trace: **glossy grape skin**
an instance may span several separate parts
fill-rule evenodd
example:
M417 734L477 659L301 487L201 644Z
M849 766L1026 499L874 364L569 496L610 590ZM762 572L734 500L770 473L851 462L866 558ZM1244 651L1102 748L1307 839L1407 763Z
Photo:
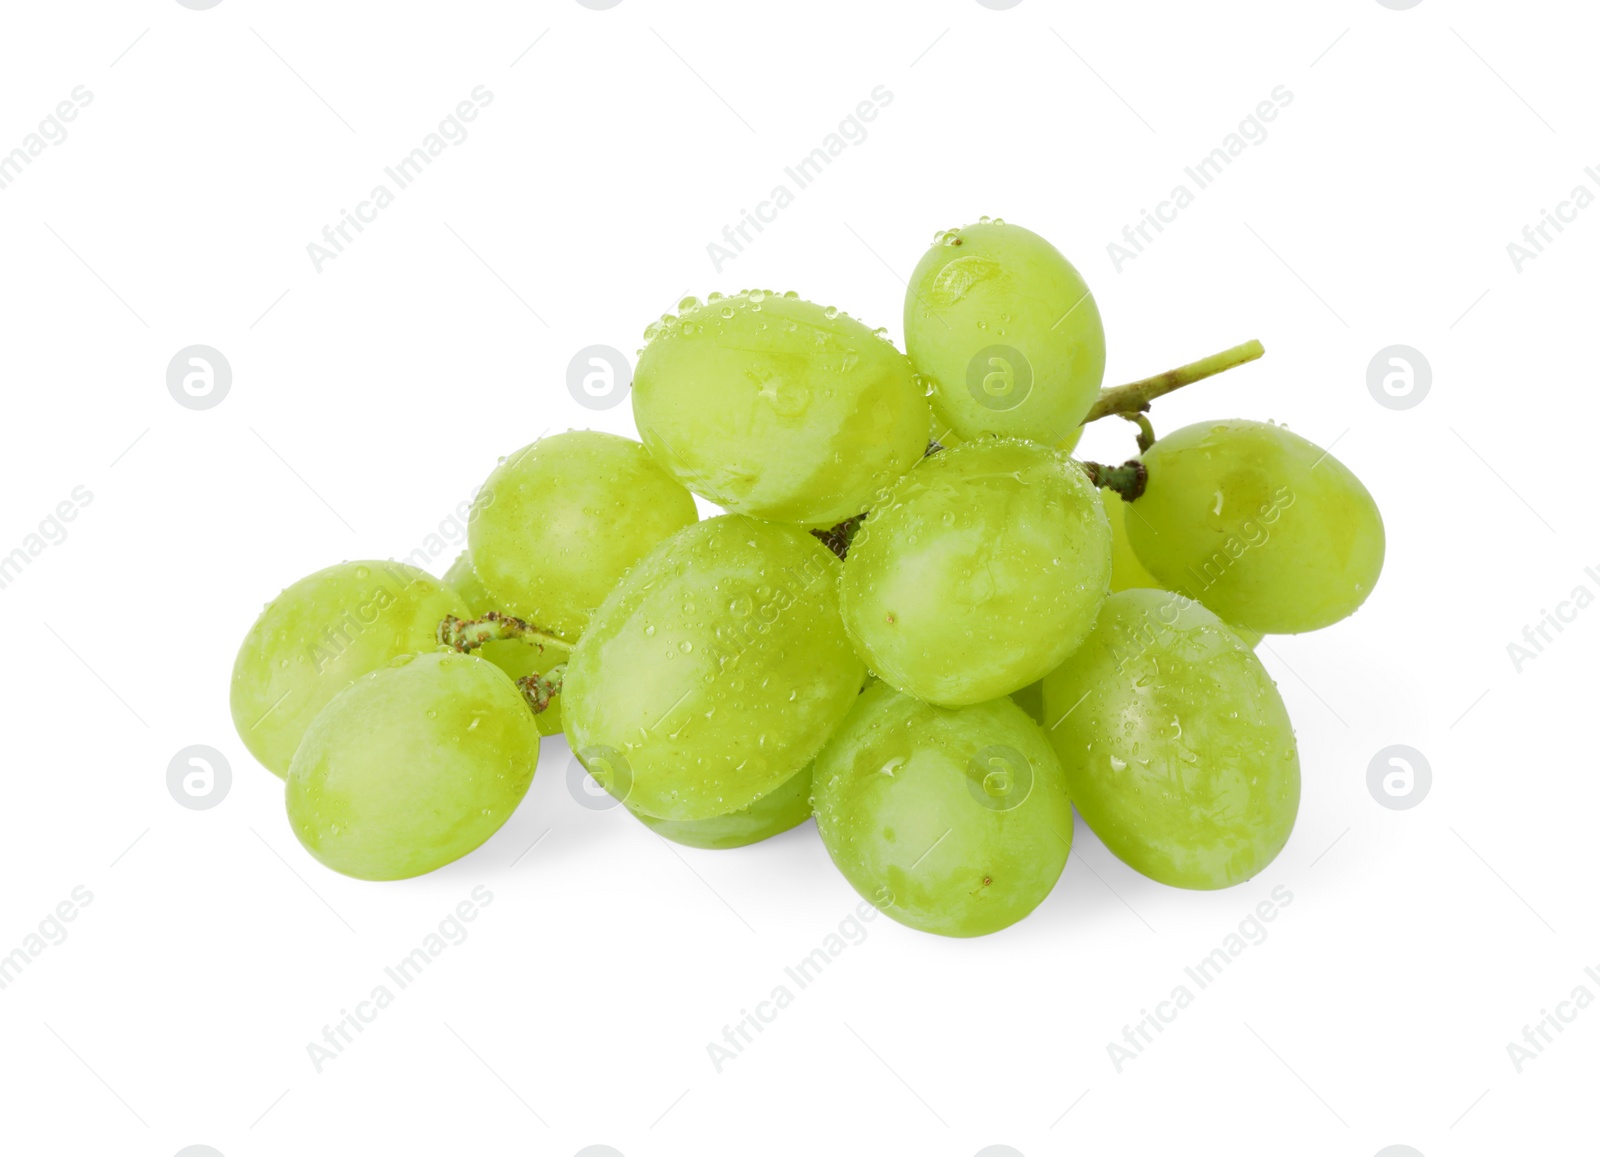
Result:
M632 393L636 424L650 453L685 486L732 512L817 527L831 526L866 509L880 491L916 463L927 447L932 424L926 396L914 379L909 360L882 337L847 315L791 296L751 291L692 305L651 330L635 371Z
M875 682L863 694L818 757L814 770L813 803L823 844L847 880L862 895L899 922L927 932L958 937L985 935L1016 923L1040 904L1058 880L1069 853L1073 821L1066 781L1054 752L1036 725L1007 698L952 710L929 706Z
M1037 444L1011 439L967 443L926 458L873 510L853 540L844 568L840 603L847 629L870 669L899 690L931 703L953 706L982 702L1016 691L1059 665L1088 632L1109 583L1111 531L1094 488L1070 457Z
M1178 594L1137 588L1110 596L1092 634L1067 662L1045 679L1046 734L1060 756L1078 812L1111 851L1134 869L1164 884L1193 889L1220 889L1250 879L1270 863L1287 841L1299 807L1300 773L1292 727L1275 685L1255 655L1210 611Z
M464 616L468 610L454 590L417 568L393 561L344 561L302 579L282 591L262 612L242 642L231 674L230 707L237 732L254 757L273 773L283 778L306 729L326 705L355 680L398 657L437 648L437 625L448 615Z
M572 749L590 770L594 756L626 767L627 788L619 794L640 811L668 820L701 820L746 808L804 768L857 695L865 672L840 623L837 602L838 559L809 533L799 529L728 514L683 529L640 562L608 597L574 650L565 675L563 721Z
M735 812L699 820L681 821L660 819L633 808L628 809L634 816L658 835L677 843L701 849L722 850L746 846L785 832L811 818L812 768L808 766L747 807Z
M1081 422L1100 392L1105 362L1104 330L1096 303L1076 269L1047 240L1021 227L996 221L945 232L923 256L908 283L904 316L907 350L918 372L932 384L936 436L965 440L987 434L1013 436L1058 446Z
M497 666L514 680L536 673L548 673L553 666L565 663L570 655L571 645L546 644L543 650L527 641L510 639L490 641L472 652ZM497 608L472 566L469 552L463 551L444 575L444 581L455 589L465 602L472 617L478 618ZM542 737L561 733L561 695L552 696L546 709L535 715L535 723Z
M658 465L639 442L598 431L571 431L543 438L510 456L491 474L474 501L469 529L469 547L473 568L495 608L528 621L575 642L596 608L629 568L664 539L699 518L692 496Z
M324 865L346 875L369 880L403 879L432 871L473 851L503 825L527 792L538 759L539 735L521 694L503 671L475 656L446 652L420 655L364 676L329 704L310 727L289 771L286 795L289 821L301 843Z
M1293 634L1325 627L1353 613L1371 592L1381 572L1385 548L1383 521L1374 500L1358 479L1335 458L1282 427L1243 419L1190 425L1162 438L1141 457L1148 471L1146 490L1135 503L1139 517L1127 520L1128 538L1138 558L1163 585L1198 599L1230 624L1270 634Z
M1128 504L1113 490L1106 488L1100 491L1103 505L1112 529L1112 571L1110 588L1113 593L1129 589L1166 589L1148 571L1139 560L1128 541L1125 523ZM1229 627L1252 649L1260 643L1264 633L1229 623Z

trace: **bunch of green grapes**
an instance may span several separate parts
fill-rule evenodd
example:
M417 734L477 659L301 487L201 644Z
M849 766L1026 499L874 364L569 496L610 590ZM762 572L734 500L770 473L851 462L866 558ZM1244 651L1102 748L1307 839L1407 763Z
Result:
M270 602L244 640L232 671L231 712L244 743L284 784L289 829L321 864L357 879L401 880L472 854L505 823L527 794L543 737L561 733L588 773L654 834L694 849L735 849L815 822L828 856L855 889L904 926L964 938L1003 930L1037 910L1063 874L1077 812L1117 857L1155 882L1193 890L1229 887L1267 870L1292 834L1300 799L1299 751L1282 699L1254 649L1264 634L1312 631L1348 617L1371 595L1384 562L1384 527L1373 497L1338 459L1278 425L1239 420L1200 423L1157 438L1149 412L1159 396L1262 355L1255 342L1103 392L1106 349L1100 314L1079 272L1040 235L988 218L941 234L910 276L905 303L905 349L835 309L760 290L692 299L648 329L631 388L640 441L588 430L543 437L500 462L475 499L463 549L441 581L402 563L346 562L301 579ZM1138 424L1137 456L1113 467L1073 458L1085 423L1118 414ZM696 495L727 512L699 521Z

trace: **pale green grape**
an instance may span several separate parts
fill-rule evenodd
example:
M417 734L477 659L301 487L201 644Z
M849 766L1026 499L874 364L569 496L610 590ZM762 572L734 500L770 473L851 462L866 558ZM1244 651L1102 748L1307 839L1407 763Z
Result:
M543 649L521 639L490 640L472 652L493 663L515 681L530 674L549 672L553 666L565 663L570 655L571 646L546 643ZM469 552L463 551L444 575L444 581L453 587L465 602L472 617L477 618L497 608L472 566ZM558 694L551 697L548 707L534 717L541 736L562 733L561 698Z
M841 588L841 606L848 632L871 669L894 687L923 700L949 706L981 702L1006 695L1043 676L1066 658L1091 628L1109 581L1111 532L1094 487L1069 456L1037 444L1009 439L971 442L926 458L869 514L850 547Z
M454 590L417 568L396 562L360 561L339 564L307 576L284 590L265 608L241 644L233 669L229 701L236 729L249 750L270 771L284 777L303 734L324 707L355 680L398 657L435 649L439 622L448 615L466 616L467 608Z
M1129 544L1125 524L1128 504L1112 489L1101 489L1102 502L1112 529L1113 537L1111 587L1112 593L1130 589L1166 589L1141 563ZM1258 645L1264 636L1262 632L1231 624L1227 625L1252 649Z
M577 640L591 615L625 572L662 540L699 517L691 495L662 470L639 443L600 431L572 431L541 439L504 460L485 483L474 502L469 530L470 562L495 609L532 622L571 641Z
M1213 613L1179 594L1136 588L1109 597L1092 633L1068 661L1045 678L1046 733L1060 756L1078 812L1112 852L1139 872L1168 885L1200 889L1222 888L1251 878L1271 862L1290 836L1300 799L1300 773L1293 729L1275 686L1256 656Z
M1010 435L1057 446L1077 428L1098 396L1105 365L1105 338L1099 311L1080 274L1048 241L1024 228L988 220L941 234L913 271L905 301L906 348L918 372L932 384L936 436L969 439L985 434Z
M639 563L607 598L574 650L564 678L564 725L573 750L593 774L602 765L606 788L650 815L673 820L702 820L742 809L776 789L806 765L855 698L865 673L840 623L837 599L838 559L808 533L799 529L728 514L682 529Z
M659 819L630 806L631 813L654 832L677 843L697 848L722 850L750 845L792 829L811 817L812 770L809 766L791 777L765 796L739 811L699 820L680 821Z
M931 419L925 395L916 383L908 360L886 339L845 314L786 295L749 291L730 297L715 295L705 304L687 298L679 316L652 326L637 365L632 391L635 420L649 451L688 488L731 511L776 521L828 527L864 511L877 493L919 460L930 437Z
M1361 482L1335 458L1280 426L1243 420L1194 424L1161 438L1141 457L1149 473L1146 488L1127 523L1128 538L1137 556L1162 585L1195 598L1232 625L1272 634L1305 632L1327 626L1353 613L1371 592L1381 571L1385 548L1384 528L1377 506Z
M951 936L977 936L997 931L1021 920L1044 900L1062 873L1070 848L1073 820L1066 782L1057 758L1037 725L1007 698L951 710L930 706L875 682L862 695L818 757L814 770L814 808L823 844L852 887L891 917L916 929Z
M401 879L432 871L473 851L503 825L526 793L538 760L539 736L524 698L503 671L475 656L446 652L420 655L366 675L334 699L311 724L289 770L286 796L289 821L301 843L323 864L346 875L373 880Z

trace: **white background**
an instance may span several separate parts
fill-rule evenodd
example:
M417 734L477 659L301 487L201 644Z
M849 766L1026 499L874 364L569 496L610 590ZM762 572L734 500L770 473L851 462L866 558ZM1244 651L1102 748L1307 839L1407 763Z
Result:
M1505 247L1599 165L1591 5L1348 2L982 7L976 0L648 3L592 11L570 0L462 4L108 0L78 5L8 4L0 34L0 152L10 150L80 84L94 94L69 131L0 192L6 448L0 463L0 554L18 546L79 485L93 500L5 590L7 782L0 822L0 954L17 947L79 885L94 899L0 996L0 1150L44 1154L273 1154L572 1153L602 1143L624 1154L970 1154L1001 1143L1023 1153L1370 1154L1403 1143L1428 1156L1591 1151L1600 1010L1587 1009L1519 1074L1506 1046L1600 968L1594 872L1596 609L1585 610L1518 672L1506 647L1581 584L1600 594L1591 466L1598 209L1584 212L1518 273ZM569 793L566 745L547 739L531 795L507 827L474 856L422 880L379 886L336 877L302 853L285 821L281 782L256 765L232 732L227 681L235 647L263 603L287 582L339 559L405 557L450 519L501 456L547 431L587 425L632 434L629 406L589 412L565 388L568 360L591 343L635 351L644 325L686 293L760 285L833 303L899 337L903 282L934 230L995 214L1049 235L1089 278L1107 323L1109 382L1128 380L1258 336L1267 359L1157 404L1158 431L1210 417L1274 418L1329 446L1378 496L1390 538L1383 581L1352 621L1260 649L1298 725L1305 801L1289 846L1259 879L1217 895L1163 889L1118 864L1083 826L1059 888L1022 926L974 943L938 940L879 919L720 1073L706 1049L857 907L811 827L729 854L671 848L619 811L586 810ZM469 132L320 273L305 249L480 84L494 95ZM480 884L494 900L428 971L319 1074L306 1049ZM1294 95L1269 131L1120 273L1106 250L1280 84ZM894 96L869 129L720 273L706 249L881 84ZM1280 885L1294 901L1138 1058L1116 1070L1106 1049ZM184 409L166 390L167 362L195 342L224 352L234 384L215 409ZM169 760L193 743L224 753L233 787L212 810L181 808L166 787ZM1366 786L1369 761L1391 743L1425 753L1433 789L1409 811L1381 807ZM1423 351L1434 383L1414 409L1387 409L1367 389L1368 362L1395 342ZM1131 428L1108 422L1084 446L1106 460L1132 453Z

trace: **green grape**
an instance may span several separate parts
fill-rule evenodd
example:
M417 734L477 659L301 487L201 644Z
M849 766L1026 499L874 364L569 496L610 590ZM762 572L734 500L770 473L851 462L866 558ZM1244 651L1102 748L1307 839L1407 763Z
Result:
M769 793L742 810L705 819L684 821L660 819L630 807L632 814L654 832L676 843L698 848L720 850L750 845L792 829L811 817L812 772L809 765Z
M492 664L471 655L446 652L420 655L368 674L335 698L311 724L289 770L286 796L289 821L300 842L323 864L350 877L373 880L403 879L435 870L475 850L502 826L526 794L537 763L539 744L533 715L509 678Z
M1077 428L1098 396L1105 365L1105 336L1096 303L1078 271L1044 238L1017 226L985 219L981 223L942 233L918 264L908 285L904 314L907 350L918 372L931 383L936 437L969 439L986 434L1015 436L1057 446Z
M1101 489L1101 497L1113 534L1111 589L1112 593L1130 589L1166 589L1143 566L1129 544L1125 524L1127 503L1113 489ZM1264 636L1262 632L1239 626L1227 624L1252 649L1258 645Z
M1093 486L1069 456L1036 444L1010 439L971 442L929 457L903 478L861 526L850 547L840 591L846 630L873 671L899 690L932 703L953 707L998 698L1037 680L1062 662L1090 630L1109 581L1111 532Z
M926 705L878 682L865 691L819 755L814 770L814 807L820 835L833 861L856 890L896 920L920 930L950 936L982 936L1018 922L1042 902L1059 878L1070 850L1073 820L1066 780L1053 750L1035 723L1007 698L952 710Z
M284 776L306 729L329 702L355 680L401 656L435 649L440 620L450 615L465 616L468 610L455 591L419 569L398 562L361 561L340 563L297 581L268 604L241 644L232 672L230 707L236 730L251 753L275 775Z
M662 470L639 443L600 431L572 431L541 439L504 460L485 482L474 503L469 530L470 561L495 609L527 620L575 642L598 606L625 572L662 540L699 517L692 496Z
M1381 571L1385 548L1383 521L1371 496L1358 479L1335 458L1280 426L1250 421L1234 420L1191 425L1162 438L1141 457L1149 473L1146 488L1126 526L1132 550L1162 585L1195 598L1232 625L1271 634L1298 633L1327 626L1353 613L1371 592Z
M776 521L828 527L865 510L876 494L916 463L926 449L932 424L927 402L906 358L886 339L845 314L797 298L754 290L729 297L714 294L706 304L686 298L679 314L651 327L633 381L634 418L647 448L684 485L730 511Z
M1136 588L1109 596L1091 635L1065 664L1045 678L1046 733L1060 756L1078 812L1113 853L1136 870L1160 882L1186 888L1215 889L1250 879L1272 861L1290 836L1300 799L1300 773L1293 730L1276 687L1256 656L1213 613L1179 594Z
M531 674L548 672L552 666L565 663L570 655L571 647L548 642L543 649L527 641L517 639L491 640L476 648L473 653L493 663L515 681ZM472 566L469 552L463 550L445 574L444 581L453 587L465 602L472 617L477 618L497 609ZM541 737L562 733L560 693L551 697L548 708L534 716Z
M641 561L606 599L574 650L564 678L564 725L574 753L608 789L646 814L670 820L702 820L740 810L772 792L807 765L858 694L864 671L840 623L837 600L838 559L804 530L728 514L686 527Z

